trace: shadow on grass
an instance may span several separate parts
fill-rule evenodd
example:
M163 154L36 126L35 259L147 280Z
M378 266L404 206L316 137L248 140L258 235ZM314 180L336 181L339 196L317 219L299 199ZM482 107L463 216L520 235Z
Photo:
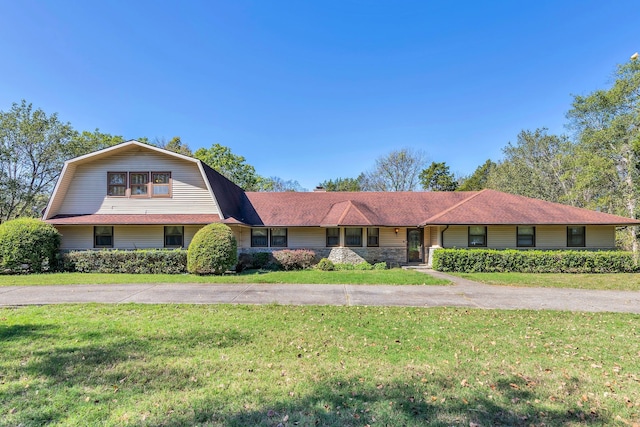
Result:
M86 412L89 404L92 418L86 418L86 425L102 424L109 418L118 398L129 399L145 393L163 392L178 393L202 387L192 377L193 368L184 363L193 349L200 350L204 347L212 357L216 357L216 350L247 344L249 337L233 329L221 331L201 331L195 336L191 334L171 334L167 336L157 335L142 339L133 339L128 336L114 338L100 331L91 332L84 337L92 339L89 345L68 345L31 352L18 370L34 380L33 384L25 383L21 380L14 380L3 389L0 385L0 407L4 405L15 408L4 422L0 420L0 425L44 425L54 423L66 424L69 414L82 410ZM2 340L20 337L27 338L42 327L23 325L0 328ZM154 358L170 364L150 363ZM2 361L0 357L0 382L2 379ZM0 410L0 418L6 415L5 411Z
M0 324L0 345L5 342L14 340L18 340L27 338L34 339L42 336L45 331L54 328L50 325L32 324L26 324L4 325Z
M451 385L451 378L431 378L427 384L412 384L396 381L387 384L363 385L360 378L348 377L333 379L318 383L309 395L278 401L267 407L251 408L235 413L228 413L223 400L204 399L190 403L189 411L181 415L173 414L170 418L155 420L164 426L176 427L201 424L231 426L356 426L379 425L426 426L518 426L609 425L613 420L605 415L591 413L574 405L556 405L555 409L551 409L544 396L538 396L533 390L527 390L527 383L519 376L505 378L487 389L488 393L481 395L478 391L465 393L463 388ZM148 424L140 423L134 425L141 426Z
M191 349L202 345L212 350L207 355L215 355L215 349L246 345L251 339L233 328L223 331L201 331L197 334L183 334L155 335L147 338L113 337L100 331L91 332L91 344L61 347L39 352L23 369L32 376L43 379L50 394L68 393L73 389L76 396L52 405L45 397L29 400L23 387L13 387L0 394L0 402L22 403L22 409L11 415L7 425L40 425L52 423L65 423L68 414L92 406L86 424L104 423L112 417L112 403L118 387L126 388L127 397L118 393L119 399L135 400L136 396L148 393L173 394L175 398L170 399L175 406L170 413L157 413L144 420L128 420L127 425L141 426L160 425L173 427L198 425L223 426L353 426L378 425L429 426L474 425L484 426L497 425L523 426L538 425L607 425L614 421L605 413L591 413L588 409L577 406L578 399L567 399L568 403L550 403L548 394L518 375L504 376L482 386L468 386L444 375L431 374L424 380L412 376L383 383L374 383L356 375L329 374L328 378L311 385L302 383L303 394L283 392L283 396L264 403L247 392L239 395L228 394L220 391L212 392L204 385L191 379L191 368L182 364L189 359ZM27 337L39 329L26 326L0 329L0 335L7 337ZM157 357L164 362L178 360L166 365L152 364L147 361ZM180 398L181 393L196 391L188 400ZM584 388L575 378L574 389ZM91 401L84 400L86 394L91 394ZM224 362L220 361L219 366L224 370ZM146 380L129 380L136 377Z

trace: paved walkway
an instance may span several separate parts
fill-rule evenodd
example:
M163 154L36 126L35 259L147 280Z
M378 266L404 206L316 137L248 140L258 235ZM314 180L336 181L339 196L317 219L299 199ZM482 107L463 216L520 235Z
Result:
M453 281L453 286L399 286L377 285L242 284L128 284L106 285L81 285L14 287L0 287L0 306L14 306L71 303L136 303L241 304L330 305L403 306L430 307L447 306L493 309L535 309L601 312L619 312L640 313L640 292L628 291L603 291L545 288L524 288L486 285L429 270L422 270L427 274Z

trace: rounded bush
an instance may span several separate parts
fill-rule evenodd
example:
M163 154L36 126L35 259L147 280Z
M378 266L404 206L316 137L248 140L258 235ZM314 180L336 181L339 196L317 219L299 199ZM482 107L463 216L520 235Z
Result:
M315 267L319 270L326 271L331 271L335 270L335 266L333 262L330 260L326 258L322 258Z
M57 265L57 257L60 245L61 237L59 233L53 226L35 218L18 218L0 224L0 273L18 273L41 272L55 269Z
M212 274L221 274L235 266L238 260L237 249L237 242L230 228L224 224L214 223L206 226L199 230L193 238L189 246L187 256L187 269L189 273L201 275Z

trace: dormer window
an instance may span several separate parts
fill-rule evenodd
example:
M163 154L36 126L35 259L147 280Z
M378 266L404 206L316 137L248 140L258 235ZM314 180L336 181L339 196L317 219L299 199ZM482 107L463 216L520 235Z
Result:
M172 193L171 188L171 172L107 172L107 196L114 197L148 198L171 197Z
M149 179L149 172L141 173L138 172L134 173L130 173L130 181L131 197L148 197L149 193L148 189Z
M107 175L108 189L107 194L110 196L122 197L126 196L127 184L127 172L108 172Z

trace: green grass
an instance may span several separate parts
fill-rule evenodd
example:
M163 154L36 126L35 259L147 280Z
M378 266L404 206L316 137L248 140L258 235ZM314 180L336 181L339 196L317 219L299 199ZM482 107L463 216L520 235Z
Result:
M414 271L401 269L390 269L388 270L377 270L361 271L357 270L339 271L321 271L317 270L265 272L254 271L218 276L177 275L161 274L104 274L70 273L37 274L29 275L0 275L0 286L64 285L79 284L117 284L140 283L240 283L244 284L263 283L320 284L376 284L399 285L445 285L451 282L435 278L426 274Z
M627 273L603 274L555 274L549 273L545 274L533 273L452 273L452 275L492 285L505 285L510 286L533 287L568 288L602 290L625 290L636 291L640 290L640 274Z
M70 305L0 309L0 426L78 425L125 426L310 426L448 426L491 425L580 426L631 425L640 421L640 316L632 314L588 313L363 307L128 305Z

